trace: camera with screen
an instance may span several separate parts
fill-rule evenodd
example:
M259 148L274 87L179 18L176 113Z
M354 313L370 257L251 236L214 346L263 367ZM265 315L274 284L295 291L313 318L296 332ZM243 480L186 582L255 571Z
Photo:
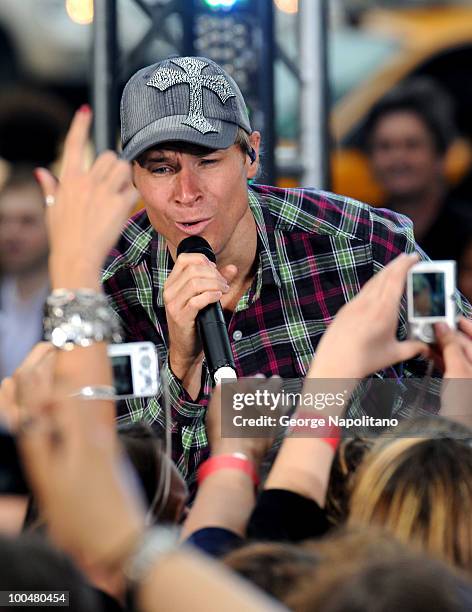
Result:
M117 397L124 399L129 398L156 396L158 390L159 374L157 353L153 342L136 342L134 343L112 344L108 346L108 354L112 363L115 393Z
M445 261L420 262L416 264L409 270L407 282L408 319L409 327L409 338L421 340L426 343L435 343L434 323L443 322L452 328L456 328L456 308L455 301L456 277L456 261L445 260Z

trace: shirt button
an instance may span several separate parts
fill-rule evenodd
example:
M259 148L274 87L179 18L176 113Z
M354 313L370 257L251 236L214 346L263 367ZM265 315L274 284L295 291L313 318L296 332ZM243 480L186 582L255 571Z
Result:
M235 330L233 334L233 340L235 340L236 341L241 339L243 334L242 333L240 330Z

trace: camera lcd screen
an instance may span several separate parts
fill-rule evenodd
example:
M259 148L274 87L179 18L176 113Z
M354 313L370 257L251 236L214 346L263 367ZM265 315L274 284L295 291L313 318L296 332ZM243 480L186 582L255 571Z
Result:
M414 272L412 276L413 298L413 316L419 318L424 317L444 317L446 313L445 276L443 272Z
M111 359L113 369L114 385L117 396L118 395L133 395L133 384L131 364L131 359L128 355L112 356Z

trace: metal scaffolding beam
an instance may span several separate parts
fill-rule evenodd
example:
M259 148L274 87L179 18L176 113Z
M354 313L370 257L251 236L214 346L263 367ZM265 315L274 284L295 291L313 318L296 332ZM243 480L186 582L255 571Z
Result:
M98 154L107 149L115 149L118 120L116 107L118 47L117 46L117 23L116 0L94 0L93 54L92 81L92 101L94 112L94 122L93 133L96 152Z
M300 147L303 166L302 186L311 186L323 189L328 189L330 185L330 160L329 111L329 88L327 54L328 8L326 0L300 0L299 16L300 38L300 74L301 78L300 117L301 130L300 139Z

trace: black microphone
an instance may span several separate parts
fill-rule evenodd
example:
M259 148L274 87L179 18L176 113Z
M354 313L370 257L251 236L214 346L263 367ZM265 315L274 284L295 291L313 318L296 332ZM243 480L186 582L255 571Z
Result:
M221 304L217 302L208 305L199 311L197 318L197 327L202 343L207 364L215 384L219 383L222 379L237 379L234 360ZM209 243L203 238L199 236L190 236L179 243L177 251L177 256L183 253L200 253L216 264L216 257Z

